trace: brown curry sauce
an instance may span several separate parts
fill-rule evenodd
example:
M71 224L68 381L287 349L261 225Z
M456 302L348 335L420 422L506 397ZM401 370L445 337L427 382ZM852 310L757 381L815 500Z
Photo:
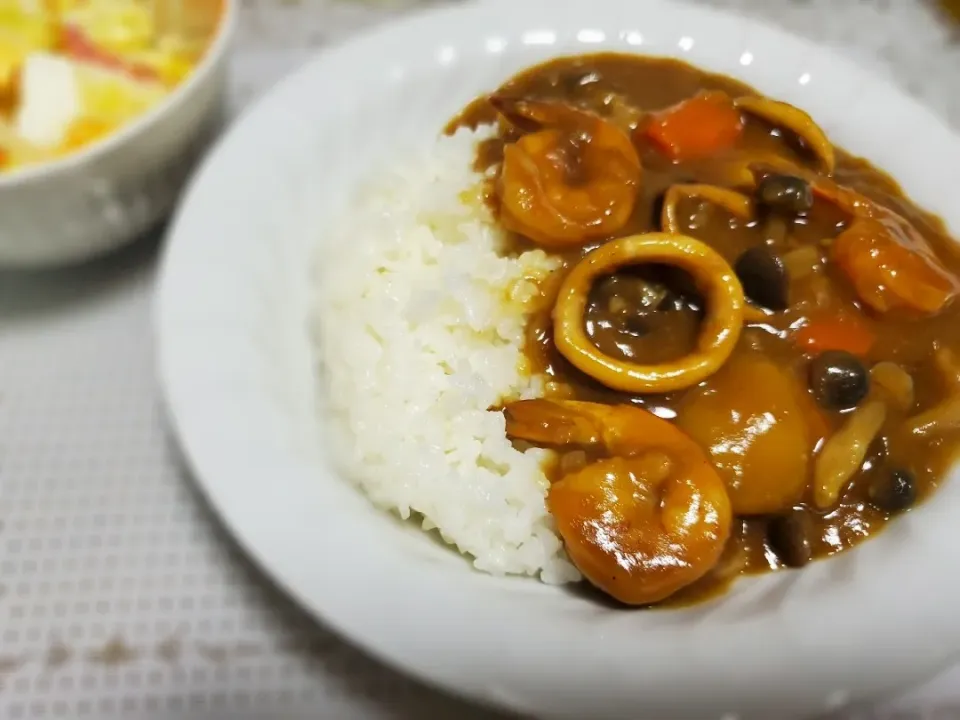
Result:
M947 473L960 441L960 430L947 429L929 437L914 437L899 431L907 417L935 406L950 391L941 366L937 366L934 350L960 351L960 302L930 318L910 318L870 313L863 308L848 280L826 262L821 272L789 282L790 308L771 315L763 326L746 326L740 341L793 372L806 388L810 356L785 336L802 321L817 292L831 292L834 304L867 315L877 340L863 360L868 367L883 360L894 361L911 373L916 401L909 413L891 411L860 469L835 509L821 513L807 503L796 505L813 558L822 558L849 548L882 529L893 515L871 503L871 488L876 479L902 468L914 478L918 499L928 496ZM634 129L646 113L668 108L704 90L720 90L733 97L757 94L755 90L730 78L706 73L680 61L611 54L553 60L514 77L497 92L515 97L564 101L613 120L622 127ZM702 301L681 274L662 267L647 266L617 273L594 286L587 316L587 332L600 349L612 356L649 363L662 362L691 352L702 313ZM607 389L570 365L553 345L551 312L562 269L542 287L543 304L530 318L525 352L532 371L544 373L564 389L564 397L607 403L634 403L668 419L675 418L689 389L665 395L633 396ZM892 179L863 160L838 149L834 179L898 213L922 234L947 269L960 274L960 257L942 222L910 202ZM713 573L668 600L668 606L700 600L724 588L732 577L777 569L785 564L772 535L779 532L770 516L738 517L724 558ZM674 163L655 147L635 141L643 168L641 191L630 223L616 237L660 230L660 209L664 190L677 183L726 184L713 159ZM687 233L714 247L732 265L745 250L766 243L763 223L740 221L718 206L692 199L681 208ZM794 220L786 236L775 243L782 255L803 247L815 248L820 260L826 247L845 227L846 217L832 205L818 199L809 213ZM741 144L809 165L806 149L786 134L758 120L746 119ZM483 96L449 124L448 131L497 121L497 112ZM498 137L479 146L476 168L484 171L499 164L504 144L514 139L503 123ZM810 451L812 473L813 454L842 423L847 412L813 409L821 421ZM567 270L603 240L560 255ZM651 279L668 290L651 308L648 290ZM533 246L524 237L514 236L509 251L518 253ZM764 387L747 384L741 391L763 401ZM552 473L560 473L566 462L562 455ZM496 214L496 193L487 194Z

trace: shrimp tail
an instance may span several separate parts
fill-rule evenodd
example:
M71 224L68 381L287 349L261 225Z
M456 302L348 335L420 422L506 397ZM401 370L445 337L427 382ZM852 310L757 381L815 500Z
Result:
M557 128L569 131L584 130L592 127L599 121L599 117L592 112L554 101L529 99L500 94L488 96L488 101L499 114L510 124L522 132L534 132L549 128Z
M534 132L540 130L552 120L545 104L541 102L533 101L501 94L490 95L488 101L499 114L509 123L519 130L526 132Z
M603 442L603 427L593 415L581 411L576 402L566 402L562 404L543 399L534 399L515 402L505 406L506 432L509 437L533 443L547 445L594 445Z

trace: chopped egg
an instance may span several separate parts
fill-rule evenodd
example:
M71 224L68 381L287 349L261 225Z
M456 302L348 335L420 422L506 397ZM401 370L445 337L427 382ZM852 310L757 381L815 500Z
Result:
M193 71L195 63L188 58L177 53L157 50L150 50L131 55L132 61L143 67L151 70L161 82L171 87L178 85Z
M108 68L89 63L73 62L80 91L82 112L86 116L94 118L127 121L145 112L158 103L167 95L168 89L158 82L150 80L138 79L119 69Z
M0 95L10 91L27 56L33 52L47 50L53 47L56 41L56 31L54 26L46 17L28 15L17 5L8 1L0 0Z
M46 0L0 0L0 18L8 18L13 15L23 16L44 14L47 11Z
M12 92L18 72L30 50L28 47L24 47L22 43L5 41L4 37L0 39L0 98Z
M13 11L28 15L38 15L47 13L49 10L49 0L0 0L0 14L5 10Z
M151 11L147 5L133 0L91 0L76 9L65 13L63 18L66 23L82 29L91 42L108 52L118 54L138 52L149 49L153 43L156 32Z
M47 12L51 12L59 16L61 16L86 4L87 0L32 0L36 3L40 3Z

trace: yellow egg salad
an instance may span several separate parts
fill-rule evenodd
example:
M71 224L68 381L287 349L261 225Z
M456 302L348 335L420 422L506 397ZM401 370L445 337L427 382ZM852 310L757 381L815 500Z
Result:
M0 172L61 157L99 141L155 106L192 72L204 53L217 21L204 34L187 33L188 22L178 28L164 0L0 0ZM183 7L209 6L212 0L182 0ZM213 0L219 15L221 0Z

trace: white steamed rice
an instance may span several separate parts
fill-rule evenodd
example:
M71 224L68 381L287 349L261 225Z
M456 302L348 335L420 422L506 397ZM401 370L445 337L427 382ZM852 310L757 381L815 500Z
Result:
M547 583L579 580L579 574L567 559L544 501L548 484L541 467L547 453L541 450L517 451L506 438L503 414L489 410L503 399L542 395L543 379L525 372L522 350L526 318L538 289L532 281L555 270L556 262L541 251L528 251L515 260L498 256L504 238L481 200L481 176L471 170L476 142L491 132L484 128L441 138L430 151L377 171L375 178L356 192L318 267L316 302L317 348L329 408L337 425L336 445L348 474L376 505L410 519L412 515L472 559L477 569L492 573L538 576Z

